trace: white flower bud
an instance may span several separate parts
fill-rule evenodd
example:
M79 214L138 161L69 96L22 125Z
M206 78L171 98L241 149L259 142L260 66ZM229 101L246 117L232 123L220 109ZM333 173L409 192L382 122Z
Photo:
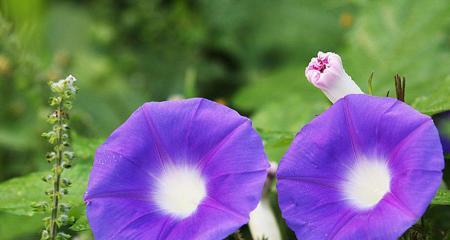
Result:
M263 197L259 203L255 210L253 210L250 214L249 226L253 239L257 240L264 239L277 240L281 240L281 236L275 216L270 205L269 199L267 197Z
M320 51L316 57L311 59L311 61L308 66L305 70L305 74L309 82L310 82L315 86L323 91L323 92L329 99L333 103L347 95L352 94L364 94L358 86L352 79L344 70L340 56L334 53L330 52L324 53Z

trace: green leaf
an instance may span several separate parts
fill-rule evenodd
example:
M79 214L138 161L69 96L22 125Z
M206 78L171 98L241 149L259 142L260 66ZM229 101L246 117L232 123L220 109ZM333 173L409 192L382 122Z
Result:
M413 101L412 106L422 113L430 115L450 110L450 76L448 76L442 84L437 84L433 86L432 95L424 96L419 96Z
M450 205L450 191L448 190L443 189L439 189L436 194L432 201L432 204L435 205Z
M4 213L0 213L0 239L4 240L25 239L39 239L40 232L38 231L43 227L42 222L42 217L37 215L32 217L26 216L21 216L12 214Z
M19 215L25 215L32 216L34 213L30 205L33 202L45 201L47 197L43 194L45 190L51 187L51 186L40 179L44 176L49 173L45 171L42 172L37 172L24 176L16 178L0 183L0 202L2 203L0 206L0 211L6 212ZM83 164L78 164L72 168L63 172L63 177L69 178L72 182L72 187L69 188L69 194L64 196L63 197L63 202L67 202L73 207L84 205L83 200L83 196L87 186L87 183L90 170L90 166Z
M290 145L296 133L284 131L268 131L261 129L257 129L257 130L261 136L262 139L265 147L282 147Z
M257 110L252 114L252 119L255 127L271 131L286 131L297 132L305 124L311 120L317 115L326 110L329 105L328 101L319 90L312 86L306 79L304 75L304 69L297 66L289 66L277 71L254 77L253 81L247 86L237 93L234 99L233 104L244 110Z
M84 231L90 229L90 227L87 218L85 210L85 209L84 205L81 210L81 215L78 216L76 221L70 228L71 230L76 231Z
M281 131L268 131L261 129L257 129L263 141L265 151L268 156L269 160L279 162L284 154L291 143L296 133L291 132Z
M394 92L393 76L397 73L406 77L406 102L415 103L421 111L428 113L439 111L448 107L448 90L435 91L439 88L448 88L449 84L445 82L446 77L450 75L450 68L440 66L450 66L450 53L446 49L446 38L448 29L450 25L450 16L447 11L450 7L450 1L433 0L429 1L413 0L401 0L397 1L367 1L362 5L354 26L347 37L348 44L343 55L343 64L347 71L362 89L367 89L367 80L371 72L374 72L373 84L374 90L374 95L385 96L387 91ZM447 104L443 103L447 100Z

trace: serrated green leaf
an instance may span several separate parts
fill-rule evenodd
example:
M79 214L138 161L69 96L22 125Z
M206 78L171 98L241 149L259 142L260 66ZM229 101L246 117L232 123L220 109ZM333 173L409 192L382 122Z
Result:
M448 190L443 189L439 189L436 194L432 201L432 204L435 205L450 205L450 191Z

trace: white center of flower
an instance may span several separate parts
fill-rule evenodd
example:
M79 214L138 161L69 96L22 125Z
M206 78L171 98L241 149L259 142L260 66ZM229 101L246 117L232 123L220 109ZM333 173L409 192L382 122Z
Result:
M184 218L192 214L197 208L206 195L206 184L200 173L196 168L185 166L180 167L178 166L173 166L171 167L166 167L159 177L153 196L154 200L160 209L176 217Z
M345 198L358 208L365 209L375 206L384 196L384 195L390 191L390 186L391 176L388 167L384 161L372 160L362 160L355 163L348 172L346 177L346 181L344 181L342 187Z

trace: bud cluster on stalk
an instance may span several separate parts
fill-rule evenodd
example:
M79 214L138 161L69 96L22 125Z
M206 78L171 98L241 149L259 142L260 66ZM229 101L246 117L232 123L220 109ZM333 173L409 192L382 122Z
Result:
M46 159L52 167L50 174L42 177L42 180L51 186L44 192L48 197L48 201L36 202L32 203L33 210L50 214L43 219L45 227L41 235L41 239L70 239L70 235L61 231L60 228L66 225L73 223L73 217L69 217L70 205L62 202L63 196L69 193L68 189L72 184L70 180L62 176L64 170L70 168L75 155L70 149L69 127L68 123L69 119L69 112L72 107L72 100L77 92L77 88L75 84L76 79L70 75L66 78L55 82L50 82L50 87L53 95L50 99L49 105L53 108L52 113L48 116L47 121L52 125L51 130L42 134L48 141L52 145L52 149L46 155Z

